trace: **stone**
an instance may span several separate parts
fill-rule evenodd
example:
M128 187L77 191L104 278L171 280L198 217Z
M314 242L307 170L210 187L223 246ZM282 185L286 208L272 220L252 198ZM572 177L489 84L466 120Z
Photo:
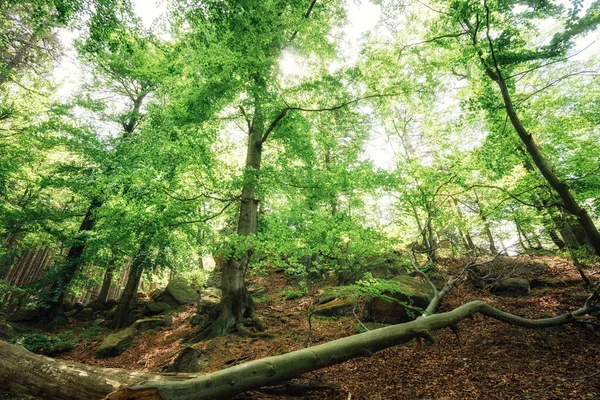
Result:
M356 306L355 302L351 299L347 298L334 298L334 299L324 303L317 305L314 311L314 315L330 317L333 316L349 316L353 315L353 311Z
M165 302L159 301L149 301L144 308L144 315L154 315L161 314L176 308L176 305Z
M491 293L502 296L517 297L525 296L529 295L531 290L530 285L528 280L523 278L509 278L501 280L495 281L490 287Z
M375 296L369 299L366 303L367 317L369 321L380 323L395 324L411 321L421 314L419 309L425 309L434 296L433 290L427 282L408 276L397 276L392 279L399 283L398 288L401 292L385 292L380 296Z
M163 369L164 372L181 373L196 373L201 371L207 365L209 360L206 354L190 346L188 346L181 350Z
M267 292L267 288L265 286L259 285L250 285L248 288L248 293L253 296L258 296L266 293Z
M198 301L197 308L197 313L200 314L207 314L214 310L215 308L219 303L220 302L206 299L201 299Z
M38 309L21 309L10 315L7 319L8 322L37 322L46 319L47 315L45 314L44 310Z
M5 340L11 340L14 336L14 331L11 325L6 322L0 322L0 339Z
M153 329L157 327L161 327L168 326L172 325L173 321L172 317L164 317L160 318L146 318L140 319L134 322L130 327L138 332L142 332Z
M199 294L185 279L181 278L177 278L170 280L164 292L168 292L177 303L182 305L196 302L198 300Z
M94 310L91 308L85 308L75 314L74 318L80 321L90 321L94 320Z
M96 358L103 358L117 356L130 347L136 334L136 330L130 327L119 332L106 336L96 351Z

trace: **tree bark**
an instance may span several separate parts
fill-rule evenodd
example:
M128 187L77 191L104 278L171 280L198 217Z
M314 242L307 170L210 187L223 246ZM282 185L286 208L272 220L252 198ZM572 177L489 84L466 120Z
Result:
M237 255L235 249L223 265L221 279L221 285L222 295L217 319L204 329L196 339L211 338L227 332L248 317L256 321L258 327L263 327L254 316L254 303L246 288L245 279L250 257L253 251L251 246L245 250L241 256ZM255 97L255 117L249 124L249 128L244 176L238 221L238 236L247 237L257 232L258 212L259 199L256 194L261 163L264 128L264 123L259 98Z
M54 298L50 305L50 309L53 314L62 314L65 297L69 287L73 279L79 270L80 265L82 261L82 257L86 244L86 240L85 235L93 229L96 221L93 214L103 205L100 199L94 198L88 208L78 231L79 236L78 243L70 248L60 275L51 286L50 291Z
M585 232L592 247L597 255L600 255L600 234L597 229L587 211L580 206L572 194L569 188L555 173L553 169L544 156L541 147L532 135L525 128L515 111L509 91L505 81L501 74L496 74L488 66L485 71L499 86L508 116L514 128L525 145L527 150L534 162L536 166L548 183L556 192L560 197L566 210L577 218L579 223Z
M176 376L155 374L119 369L94 367L82 364L57 360L34 354L20 346L6 343L0 340L0 391L25 396L34 396L41 399L86 400L101 399L111 392L144 380L183 379L188 379L191 375Z
M129 270L127 282L119 301L114 317L109 326L114 329L118 329L127 326L129 313L134 309L137 303L137 292L147 257L147 244L142 244L138 253L132 262Z
M110 265L107 269L104 277L102 286L97 298L94 301L104 305L108 299L108 295L110 287L112 283L113 274L115 269L114 265Z

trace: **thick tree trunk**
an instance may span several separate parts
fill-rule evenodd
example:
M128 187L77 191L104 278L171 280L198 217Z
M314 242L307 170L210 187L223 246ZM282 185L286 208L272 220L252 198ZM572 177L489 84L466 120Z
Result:
M432 339L431 332L447 328L454 328L462 321L478 313L513 325L536 329L554 327L576 321L576 317L596 310L588 300L582 309L556 317L538 320L522 318L499 310L481 301L473 301L448 312L420 317L415 321L374 330L282 355L260 359L208 374L177 381L173 378L155 374L100 368L59 361L33 354L18 346L0 342L0 388L10 393L22 395L33 395L45 399L91 400L103 398L117 400L130 399L180 400L227 399L245 391L283 382L304 373L341 363L352 358L371 356L374 352L418 338ZM434 310L437 304L432 303L428 309Z
M222 295L217 319L201 332L197 339L214 337L226 332L248 318L255 320L258 326L263 328L254 317L254 304L246 288L245 279L249 262L253 249L249 246L241 256L235 255L236 251L227 259L222 268L221 285ZM244 183L242 191L238 221L238 235L244 237L255 234L257 230L259 200L256 193L262 156L262 136L264 132L264 124L257 99L255 109L255 117L250 125L244 174Z
M20 346L9 344L0 340L0 393L5 392L25 396L33 396L44 399L79 400L91 400L104 398L107 394L144 380L183 379L189 379L190 375L179 376L152 374L139 371L129 371L121 369L103 368L58 360L34 354Z
M50 291L55 300L50 303L50 310L55 314L62 314L63 306L66 294L73 279L79 270L82 261L82 257L86 244L86 240L85 235L92 230L96 222L94 214L102 205L102 201L95 197L88 208L78 232L78 243L70 248L60 275L51 286Z
M105 304L108 299L108 295L110 287L112 283L113 274L115 269L114 265L110 265L107 269L104 276L102 286L97 298L94 301L100 304Z
M147 244L142 244L138 253L132 262L129 270L127 282L119 301L114 317L109 326L114 329L118 329L128 325L128 316L137 304L137 292L147 257Z

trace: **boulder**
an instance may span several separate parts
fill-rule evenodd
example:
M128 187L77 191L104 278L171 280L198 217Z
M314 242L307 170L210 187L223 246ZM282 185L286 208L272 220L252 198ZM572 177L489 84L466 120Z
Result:
M163 372L182 373L195 373L199 372L207 365L209 360L207 355L196 349L190 346L188 346L178 352L176 356L163 368Z
M392 324L407 322L416 318L420 313L420 309L425 309L434 296L433 290L427 282L408 276L398 276L393 279L399 283L398 288L399 292L385 292L378 296L371 297L366 303L367 317L372 322Z
M41 309L37 308L35 309L21 309L10 315L7 319L7 321L12 322L36 322L47 319L47 315L46 310Z
M144 310L144 315L150 316L164 313L168 311L172 310L178 306L171 303L164 302L160 301L150 301L145 305Z
M197 308L197 313L200 314L207 314L214 310L215 308L219 303L218 301L214 301L213 299L201 299L198 301Z
M370 268L367 272L371 273L372 277L382 279L391 279L394 277L408 274L405 268L392 265L379 265Z
M0 339L8 341L14 337L14 331L11 325L5 322L0 322Z
M333 316L349 316L353 315L353 311L356 306L356 302L349 298L334 298L334 299L317 305L314 311L314 315L330 317Z
M529 295L531 290L530 285L528 280L523 278L509 278L505 279L496 281L490 286L490 290L493 294L503 296L518 297L525 296Z
M78 320L81 321L93 321L95 318L94 314L94 310L91 308L85 308L80 311L76 313L74 317Z
M140 319L134 322L131 327L138 332L143 332L158 327L171 326L173 322L172 317L163 317L161 318L146 318Z
M131 345L136 334L136 330L130 327L119 332L106 336L96 351L96 357L101 358L117 356L124 351Z
M199 292L194 289L185 279L181 278L176 278L169 281L164 293L169 293L172 298L180 305L186 304L193 303L198 300Z

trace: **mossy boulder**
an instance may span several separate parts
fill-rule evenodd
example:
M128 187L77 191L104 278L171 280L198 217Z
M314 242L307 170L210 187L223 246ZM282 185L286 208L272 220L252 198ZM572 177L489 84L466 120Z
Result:
M196 373L201 371L208 364L209 360L208 356L204 353L190 346L188 346L178 352L176 356L172 358L168 365L163 368L163 372L182 373Z
M193 303L199 299L199 291L182 278L175 278L168 283L167 287L163 290L156 290L150 294L150 300L144 307L144 315L148 316L166 313L171 311L182 305Z
M158 327L171 326L173 321L172 317L163 317L161 318L146 318L140 319L134 322L131 327L138 332L142 332L153 329Z
M96 351L96 358L103 358L117 356L130 347L136 334L136 331L132 326L119 332L106 336Z
M371 322L393 324L407 322L416 318L420 313L420 309L425 309L434 296L433 290L427 282L408 276L398 276L392 279L398 283L397 291L386 291L377 296L370 297L366 303L367 319Z
M529 280L522 278L509 278L496 281L490 286L490 290L493 294L502 296L517 297L525 296L529 295L531 290Z
M185 279L181 278L177 278L170 280L164 292L167 293L180 305L193 303L197 301L199 296L199 292L190 285Z
M356 300L349 298L334 298L330 300L317 305L314 311L314 315L329 317L336 316L349 316L353 315L353 311L356 306Z
M37 308L35 309L21 309L10 315L7 319L10 322L18 322L16 323L22 322L26 323L31 322L36 322L44 320L47 320L48 315L47 311L42 309Z

